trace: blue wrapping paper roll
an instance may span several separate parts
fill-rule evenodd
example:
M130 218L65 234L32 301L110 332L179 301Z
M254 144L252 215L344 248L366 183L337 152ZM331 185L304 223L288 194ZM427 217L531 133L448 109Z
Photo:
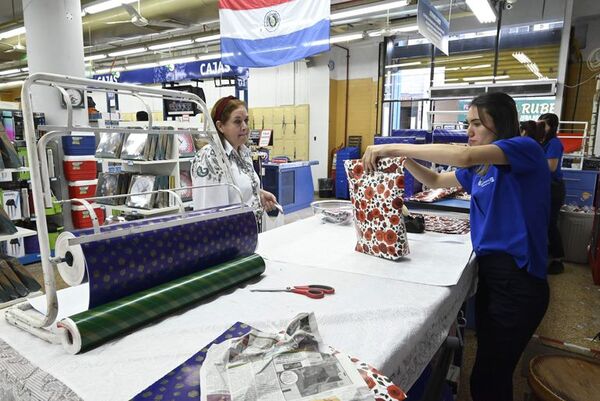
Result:
M183 215L176 215L111 225L102 227L103 233L126 229L133 231L124 235L111 238L100 239L67 248L78 258L84 257L90 289L89 309L198 271L234 259L250 255L256 250L258 233L254 214L248 209L239 209L239 212L229 211L223 215L219 213L193 212ZM173 221L181 218L181 224L138 232L134 229ZM85 229L62 235L67 239L77 237L92 235L94 230ZM65 264L61 264L60 271L70 268ZM75 263L81 268L81 261ZM61 245L62 252L66 249Z

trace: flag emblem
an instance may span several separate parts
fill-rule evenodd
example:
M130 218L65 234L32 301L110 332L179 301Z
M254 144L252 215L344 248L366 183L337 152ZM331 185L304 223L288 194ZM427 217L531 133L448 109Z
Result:
M281 17L279 13L275 10L271 10L265 15L264 24L264 25L268 32L272 32L276 31L279 26L281 21Z

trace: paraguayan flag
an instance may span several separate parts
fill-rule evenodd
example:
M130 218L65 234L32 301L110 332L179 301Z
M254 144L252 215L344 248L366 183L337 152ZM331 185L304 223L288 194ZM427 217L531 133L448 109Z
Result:
M330 50L330 0L219 0L219 7L221 38L221 55L223 63L243 67L266 67L284 64Z

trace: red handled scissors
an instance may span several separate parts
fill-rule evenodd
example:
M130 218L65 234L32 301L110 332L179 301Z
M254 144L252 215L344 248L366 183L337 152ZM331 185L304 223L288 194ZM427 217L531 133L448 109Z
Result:
M290 292L306 296L310 298L317 299L321 299L327 294L334 294L336 290L332 287L323 285L314 284L312 285L304 285L298 286L288 287L284 289L251 289L250 292Z

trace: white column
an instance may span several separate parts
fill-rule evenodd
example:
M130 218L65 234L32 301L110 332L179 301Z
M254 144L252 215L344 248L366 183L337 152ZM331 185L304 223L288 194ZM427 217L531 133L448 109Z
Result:
M37 72L43 72L80 77L85 77L81 5L79 0L63 0L59 1L37 0L23 0L24 19L26 31L28 65L30 74ZM66 121L66 110L62 105L60 95L56 88L33 88L34 94L33 110L45 113L47 124L57 124L64 125ZM87 109L74 109L74 124L87 124Z
M573 0L566 0L564 3L564 15L562 32L560 50L558 67L557 88L555 108L555 112L560 118L562 113L565 80L568 65L569 47L573 10Z

